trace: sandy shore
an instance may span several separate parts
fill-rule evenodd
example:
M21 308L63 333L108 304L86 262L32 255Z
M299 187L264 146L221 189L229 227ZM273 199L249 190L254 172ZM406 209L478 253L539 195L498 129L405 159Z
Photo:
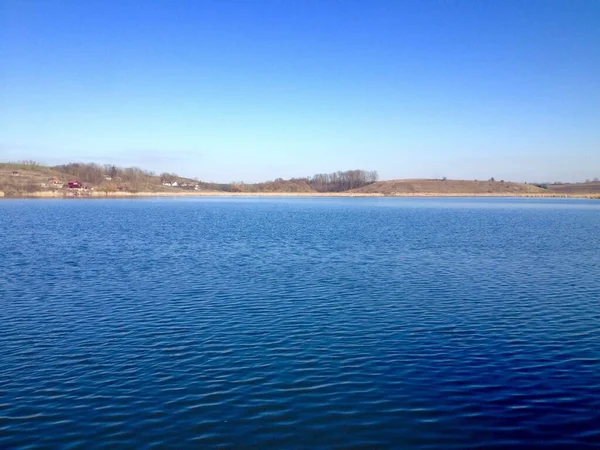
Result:
M509 193L397 193L386 195L379 193L354 193L350 192L334 193L316 193L312 192L302 193L289 193L281 192L267 193L263 192L257 193L245 192L237 193L217 191L202 191L152 192L140 192L136 193L122 192L107 193L95 191L80 192L58 191L43 191L15 196L5 196L4 192L0 191L0 198L126 198L153 197L516 197L539 198L577 198L600 199L600 194L566 194L550 193L546 194L530 193L519 194Z
M135 193L125 192L116 192L108 193L94 191L82 192L48 191L42 191L26 194L14 196L4 196L4 193L0 191L0 197L11 198L115 198L161 197L381 197L383 194L329 193L285 193L281 192L269 193L252 193L246 192L238 193L218 191L194 191L156 192L139 192Z

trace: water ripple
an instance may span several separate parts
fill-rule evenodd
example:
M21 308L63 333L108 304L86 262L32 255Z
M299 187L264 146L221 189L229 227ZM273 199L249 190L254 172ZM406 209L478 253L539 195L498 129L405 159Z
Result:
M436 199L221 199L151 200L135 201L0 201L0 274L0 448L76 447L309 448L599 448L600 432L600 205L572 200Z

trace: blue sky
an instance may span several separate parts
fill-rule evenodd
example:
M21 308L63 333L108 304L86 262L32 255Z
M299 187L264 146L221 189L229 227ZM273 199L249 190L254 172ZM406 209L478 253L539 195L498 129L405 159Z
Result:
M43 1L1 0L0 9L0 160L34 159L51 164L77 160L138 166L157 171L167 170L209 181L254 181L357 168L378 170L382 179L432 177L530 181L581 180L600 176L600 2L596 0L445 1L257 0L231 1Z

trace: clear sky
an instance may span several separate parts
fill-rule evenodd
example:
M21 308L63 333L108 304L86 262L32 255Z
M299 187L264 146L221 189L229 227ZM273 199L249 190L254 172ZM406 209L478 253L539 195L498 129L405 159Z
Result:
M0 160L32 159L51 164L78 161L135 165L155 171L167 170L208 181L254 181L357 168L379 171L382 179L428 177L530 181L571 181L600 176L600 0L441 1L327 0L100 1L0 0Z

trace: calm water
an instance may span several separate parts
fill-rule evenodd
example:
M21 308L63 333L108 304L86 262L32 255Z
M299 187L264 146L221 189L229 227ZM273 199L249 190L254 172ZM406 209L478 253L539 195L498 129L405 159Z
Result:
M571 200L481 199L206 199L94 200L2 200L0 208L0 447L125 447L268 448L597 448L600 443L600 202Z

